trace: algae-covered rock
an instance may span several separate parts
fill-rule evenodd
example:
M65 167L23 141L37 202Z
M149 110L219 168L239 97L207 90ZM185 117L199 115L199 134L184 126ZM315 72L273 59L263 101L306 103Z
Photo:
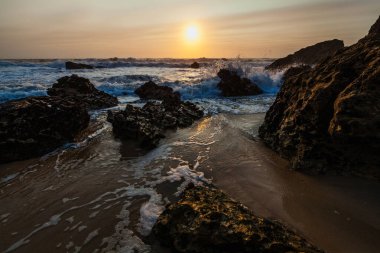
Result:
M301 237L278 222L256 216L245 206L233 200L221 191L213 188L199 186L197 187L192 186L185 191L180 201L167 206L165 211L161 214L153 228L153 233L164 246L170 247L178 252L189 253L229 253L233 252L246 253L268 253L303 252L316 253L321 251Z

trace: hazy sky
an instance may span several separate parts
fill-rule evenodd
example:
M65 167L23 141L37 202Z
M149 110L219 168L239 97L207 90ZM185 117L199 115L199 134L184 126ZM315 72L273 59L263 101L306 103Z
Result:
M175 58L218 57L280 57L306 46L325 40L337 38L344 40L346 45L352 44L365 35L380 13L380 0L374 0L58 0L0 0L0 58L79 58L92 57L96 58L115 57L171 57ZM199 40L192 42L186 41L184 31L191 23L199 29Z

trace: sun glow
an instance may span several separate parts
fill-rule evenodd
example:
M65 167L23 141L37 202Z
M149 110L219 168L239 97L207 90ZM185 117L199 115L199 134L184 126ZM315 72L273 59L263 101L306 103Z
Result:
M185 37L188 42L195 42L199 40L200 35L198 27L195 25L191 25L187 27L186 28L185 33Z

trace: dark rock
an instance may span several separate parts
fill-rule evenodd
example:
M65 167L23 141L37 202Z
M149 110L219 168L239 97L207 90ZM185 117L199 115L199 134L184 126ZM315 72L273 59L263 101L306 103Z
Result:
M266 114L264 123L259 130L260 137L273 149L290 160L293 168L314 173L324 173L328 171L334 171L340 173L351 173L380 178L380 61L380 41L379 30L376 25L371 28L371 33L357 43L338 52L318 65L297 75L293 75L286 79L274 103Z
M321 42L311 46L301 49L293 54L291 54L283 58L278 59L271 64L266 67L266 69L271 70L278 70L283 69L288 67L288 66L301 64L312 65L316 64L328 57L333 55L336 52L344 47L344 43L340 40L335 39L333 40Z
M242 78L238 75L236 71L232 71L225 69L221 69L218 73L218 77L222 79L221 80L218 84L218 88L222 91L222 95L226 97L235 96L248 96L261 94L263 92L257 85L253 83L247 78Z
M256 216L246 207L230 198L220 190L204 187L196 187L192 186L186 189L181 198L181 200L176 203L168 205L165 210L159 217L153 228L153 233L164 246L170 247L177 252L188 253L226 253L237 252L242 253L297 252L312 253L323 252L295 233L278 222Z
M195 62L191 64L190 67L196 69L200 68L200 64L197 62Z
M30 97L25 99L6 102L0 105L0 163L31 158L45 154L57 148L63 144L72 141L79 132L87 127L89 122L89 115L84 107L73 100L63 99L55 97Z
M96 109L106 108L116 106L118 102L117 98L110 95L102 91L97 90L93 84L88 79L75 75L63 77L57 80L57 83L53 84L53 86L47 90L48 95L53 96L57 96L63 98L67 98L74 99L84 104L86 108L91 110Z
M94 67L90 65L78 63L73 62L69 61L65 63L66 70L67 69L71 70L76 69L94 69Z
M140 98L145 99L149 99L162 100L167 97L174 97L172 96L178 97L179 100L181 95L177 92L173 92L173 88L165 86L160 86L155 83L151 81L149 81L135 90L135 92Z
M290 77L295 76L305 71L308 71L312 68L308 65L299 65L301 66L291 67L284 72L282 79L285 80L289 79Z
M160 139L164 137L165 130L170 129L175 129L178 127L187 127L193 124L195 120L200 119L203 115L203 111L193 104L189 102L183 102L179 100L179 98L173 95L164 99L162 103L147 102L142 108L134 107L131 105L127 105L125 110L116 112L109 111L107 120L112 123L114 133L117 138L124 139L136 140L140 143L142 147L149 148L157 146Z

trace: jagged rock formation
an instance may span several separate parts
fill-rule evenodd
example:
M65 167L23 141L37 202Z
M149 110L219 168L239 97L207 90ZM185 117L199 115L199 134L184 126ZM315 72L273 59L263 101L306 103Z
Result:
M163 245L173 248L176 252L191 253L229 253L233 252L246 253L293 252L316 253L321 251L301 237L278 222L256 216L243 205L231 199L225 194L219 190L212 188L191 186L184 192L180 201L167 206L165 211L160 216L153 228L153 233Z
M221 91L223 96L227 97L236 96L248 96L261 94L263 92L257 85L253 83L247 78L242 78L238 75L236 71L231 71L226 69L222 69L217 73L218 77L222 80L218 83L218 87Z
M344 43L340 40L335 39L332 40L321 42L311 46L301 49L298 51L283 58L278 59L271 64L266 67L266 69L271 70L280 70L292 65L304 64L309 65L313 65L318 63L327 57L333 55L337 51L344 48Z
M154 81L149 81L141 86L135 90L135 92L140 98L145 99L149 99L162 100L167 97L170 96L176 96L180 99L180 94L177 92L173 92L173 88L166 86L160 86L153 82Z
M165 130L170 129L175 129L179 127L187 127L193 124L195 120L200 119L203 115L203 111L193 104L189 102L182 102L176 95L165 97L162 103L147 102L142 108L134 107L131 105L127 105L125 110L116 112L108 111L108 121L112 123L114 133L117 138L129 140L136 140L142 147L149 148L157 146L160 139L164 137Z
M90 65L86 64L77 63L69 61L65 63L65 65L66 69L70 70L81 69L94 69L94 67Z
M259 130L260 137L273 149L290 160L293 168L309 172L320 173L331 171L346 172L380 178L380 53L380 21L378 20L370 30L369 34L357 43L338 52L333 56L329 57L313 68L301 72L297 75L290 75L285 81L274 103L266 115L264 123Z
M81 103L85 105L87 109L92 110L111 107L116 106L118 102L117 98L110 95L102 91L97 90L90 80L76 75L72 75L70 76L66 76L59 79L57 81L52 87L47 90L48 95L53 96L64 98L68 98L76 100Z
M26 159L42 155L47 153L67 142L73 141L74 138L79 132L87 127L90 119L86 109L83 105L72 100L53 97L30 97L25 99L10 101L0 105L0 163Z

